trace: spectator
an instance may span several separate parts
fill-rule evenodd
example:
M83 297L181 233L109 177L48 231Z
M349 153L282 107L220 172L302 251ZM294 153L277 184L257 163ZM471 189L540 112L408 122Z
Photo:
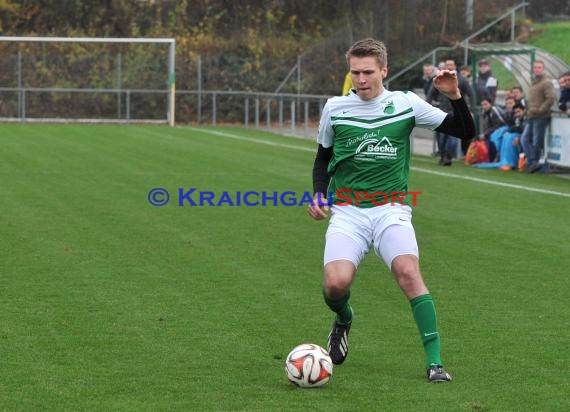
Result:
M502 134L501 145L497 148L499 152L498 162L482 163L475 164L474 167L481 168L499 168L504 171L516 169L518 165L520 150L520 137L523 130L525 109L522 105L518 104L513 108L514 118L514 125L510 127Z
M508 127L504 112L491 102L490 98L483 98L481 101L482 116L481 120L482 124L481 128L482 132L480 138L485 138L488 142L488 147L489 157L492 161L496 160L498 154L500 149L503 134L507 131Z
M522 145L526 159L526 172L533 173L540 169L539 161L544 143L545 134L550 121L552 105L556 102L556 98L554 86L550 77L546 75L544 62L541 60L536 60L533 65L533 69L532 84L529 90L527 104L527 120L521 138Z
M515 104L520 104L526 109L527 104L522 87L517 85L517 86L512 87L511 92L512 97L515 99Z
M426 96L426 98L433 81L433 79L436 74L436 70L434 66L432 64L428 63L424 63L423 65L422 86L424 92L424 96Z
M458 141L457 137L446 134L441 132L437 132L438 154L440 158L438 164L445 166L451 166L452 159L456 157ZM440 93L432 83L426 99L428 103L438 107L447 113L452 113L453 111L450 100ZM473 95L472 89L467 79L459 73L457 73L459 89L461 93L468 105L472 101ZM445 69L457 72L457 66L453 58L448 58L445 62ZM463 153L467 148L467 144Z
M433 80L437 73L440 70L433 65L429 63L424 63L423 68L422 81L422 85L424 93L424 98L427 102L427 96L431 87L433 83ZM437 132L433 131L433 141L437 143ZM439 106L439 102L433 101L431 105Z
M473 79L472 78L472 73L471 68L469 65L465 65L460 68L460 73L467 81L470 86L472 86ZM470 107L475 105L476 101L471 101L470 103ZM469 143L469 141L462 141L462 145L464 143ZM474 95L471 97L475 97Z
M487 98L493 105L495 101L498 83L497 79L493 75L491 68L488 61L483 59L478 62L478 73L476 83L476 91L477 101L481 101L483 98Z
M482 115L481 122L482 120L482 133L487 138L489 137L490 133L500 127L507 125L507 122L505 112L500 108L494 105L489 98L483 98L480 103L481 107Z
M460 74L463 76L471 83L472 79L472 72L470 66L466 65L465 65L460 68Z
M439 61L436 71L436 76L440 70L442 70L446 69L446 63L445 61L441 61L440 63Z
M503 109L504 109L505 119L508 126L512 126L514 123L514 107L516 104L514 97L508 97L505 99L505 103ZM524 105L523 108L524 110Z
M559 105L559 109L563 112L565 112L568 117L570 117L570 72L565 72L559 79L560 93L559 102L558 100Z
M513 108L513 119L514 119L513 123L509 128L509 132L522 134L524 129L525 113L525 107L520 104L516 104Z

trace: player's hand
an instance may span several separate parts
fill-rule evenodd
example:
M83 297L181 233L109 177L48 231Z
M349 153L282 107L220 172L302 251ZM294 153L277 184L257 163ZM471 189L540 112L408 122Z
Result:
M455 100L460 98L461 94L459 89L458 82L457 72L454 70L441 69L438 73L434 78L433 83L434 83L434 87L449 98Z
M308 212L311 217L316 220L322 220L328 217L329 210L328 201L324 196L324 195L320 193L316 193L313 199L313 204L308 205Z

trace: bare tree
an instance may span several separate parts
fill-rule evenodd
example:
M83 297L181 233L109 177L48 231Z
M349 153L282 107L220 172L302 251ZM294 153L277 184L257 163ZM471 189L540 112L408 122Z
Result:
M445 0L443 8L443 18L439 41L443 42L446 32L447 23L449 6L449 0Z

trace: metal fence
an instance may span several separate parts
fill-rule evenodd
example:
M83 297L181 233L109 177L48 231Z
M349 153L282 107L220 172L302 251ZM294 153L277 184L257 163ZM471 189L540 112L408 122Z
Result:
M126 122L133 121L168 122L166 109L168 105L169 90L96 89L84 88L40 88L36 87L20 88L0 87L0 121L18 121L22 122L31 121L60 122Z
M203 91L199 93L195 91L177 91L176 102L177 102L176 117L178 123L192 123L216 125L221 124L233 124L257 128L272 129L297 135L310 136L316 128L323 108L329 96L324 95L259 93L235 91Z
M21 121L34 119L115 120L146 119L150 121L173 121L175 69L175 40L164 38L109 38L69 37L0 37L0 118L9 119L16 118Z
M159 122L166 123L168 119L164 115L168 97L168 90L51 88L18 88L0 87L0 121L25 122L107 122L112 123ZM213 90L209 91L177 90L175 96L175 116L177 124L232 125L269 129L274 129L282 133L305 136L313 136L325 103L330 96L320 95Z

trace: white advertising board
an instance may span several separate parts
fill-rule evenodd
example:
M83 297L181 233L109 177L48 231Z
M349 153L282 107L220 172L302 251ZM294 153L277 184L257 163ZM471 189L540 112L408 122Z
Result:
M570 118L566 117L553 117L551 121L550 130L547 136L546 149L546 161L551 164L566 167L570 167Z

